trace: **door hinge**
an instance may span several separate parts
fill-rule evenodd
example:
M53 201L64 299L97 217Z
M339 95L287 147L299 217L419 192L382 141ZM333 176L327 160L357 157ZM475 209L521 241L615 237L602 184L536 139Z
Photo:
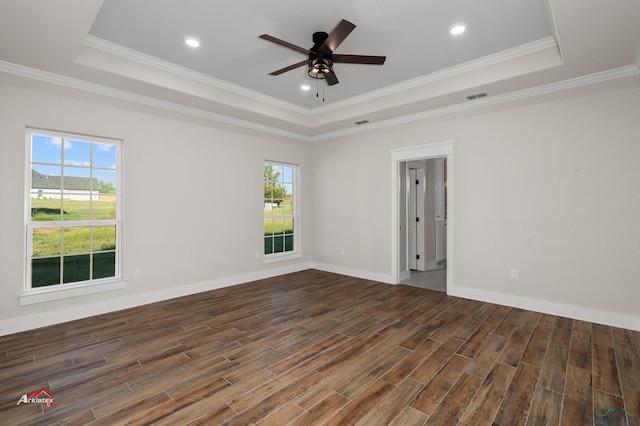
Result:
M420 259L420 255L416 255L416 259L419 260Z
M420 220L420 218L418 217L416 217L416 222L419 222Z
M416 180L416 185L419 185L419 180Z

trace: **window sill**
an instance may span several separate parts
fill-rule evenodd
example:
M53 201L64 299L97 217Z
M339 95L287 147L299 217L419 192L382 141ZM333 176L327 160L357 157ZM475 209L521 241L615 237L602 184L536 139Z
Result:
M263 263L266 264L296 259L303 257L301 252L292 252L290 253L284 253L274 254L268 255L263 258Z
M63 299L121 289L126 288L126 280L121 279L75 285L71 284L65 284L52 288L34 289L19 295L20 305L22 306Z

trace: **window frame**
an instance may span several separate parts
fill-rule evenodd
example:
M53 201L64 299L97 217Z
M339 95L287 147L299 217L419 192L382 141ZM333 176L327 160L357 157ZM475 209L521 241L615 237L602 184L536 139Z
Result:
M34 128L27 128L25 134L25 188L24 225L25 239L23 293L19 295L20 305L25 305L118 289L126 288L126 281L123 276L122 257L122 200L123 196L122 177L122 140L95 136L84 134ZM116 147L115 160L115 180L116 194L115 219L102 219L35 221L31 219L31 200L33 188L32 175L32 166L40 162L32 162L32 139L34 135L57 138L64 140L68 139L113 145ZM102 226L115 226L114 276L66 283L61 283L39 287L32 287L33 229L52 227L60 229L83 226L97 227ZM95 167L95 169L108 170L102 167ZM88 254L95 253L92 247ZM93 163L88 170L94 170Z
M286 167L292 168L292 214L288 215L270 216L273 218L293 218L293 250L275 253L266 254L264 248L264 219L268 217L264 215L264 202L265 204L264 193L262 198L263 214L262 254L264 264L294 259L302 257L301 238L301 222L300 193L299 189L300 183L300 165L280 161L264 160L262 163L264 175L264 167L268 165ZM264 183L264 176L263 177L263 185Z

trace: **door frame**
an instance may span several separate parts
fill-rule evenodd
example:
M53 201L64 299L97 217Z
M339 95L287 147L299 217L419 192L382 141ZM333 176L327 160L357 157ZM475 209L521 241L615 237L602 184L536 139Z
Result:
M401 226L400 209L400 203L404 201L405 194L401 191L400 179L405 179L400 175L400 163L414 160L447 157L447 262L446 275L447 293L453 284L454 247L453 243L454 229L454 144L455 140L449 140L421 145L391 149L391 271L391 279L394 284L398 284L401 280L400 250L407 250L407 247L400 247Z

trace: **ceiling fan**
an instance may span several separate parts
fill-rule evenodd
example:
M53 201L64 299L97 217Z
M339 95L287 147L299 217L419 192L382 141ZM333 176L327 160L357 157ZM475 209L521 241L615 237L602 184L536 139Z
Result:
M312 37L314 44L309 50L269 35L264 34L259 37L272 42L299 52L308 55L308 59L299 62L276 71L269 73L275 76L308 64L308 75L313 78L320 79L325 79L329 86L337 84L338 80L333 70L333 63L340 63L381 65L385 63L386 56L355 55L349 54L337 54L333 53L338 46L343 42L356 26L352 23L343 19L338 24L328 35L326 32L315 32Z

